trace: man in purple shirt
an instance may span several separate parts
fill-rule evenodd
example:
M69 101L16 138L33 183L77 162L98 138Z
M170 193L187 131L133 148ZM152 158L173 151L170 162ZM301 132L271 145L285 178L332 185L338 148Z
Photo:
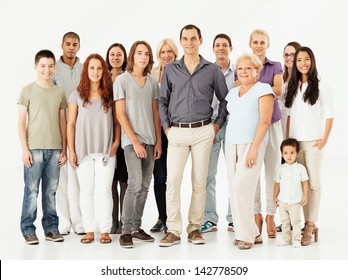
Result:
M166 197L167 209L167 220L168 232L160 242L160 246L167 247L180 243L180 238L182 227L182 222L180 210L180 188L187 159L191 151L192 167L192 193L188 217L190 222L187 227L188 241L194 244L204 244L205 242L201 234L201 229L206 199L206 183L210 153L214 138L226 121L227 113L225 98L228 92L225 77L217 65L207 61L199 54L199 47L202 43L202 36L199 28L193 25L187 25L180 31L180 43L183 48L184 55L181 59L166 66L162 77L159 104L161 122L168 140L167 168L168 172ZM211 121L213 110L211 105L215 94L220 103L218 113L213 125Z

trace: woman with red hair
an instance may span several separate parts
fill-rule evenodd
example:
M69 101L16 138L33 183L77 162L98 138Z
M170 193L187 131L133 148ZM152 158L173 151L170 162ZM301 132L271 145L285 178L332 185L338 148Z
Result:
M81 240L82 243L90 243L94 241L94 233L96 230L96 221L98 221L101 234L100 243L109 243L112 241L109 235L112 224L112 201L111 186L116 163L115 154L120 141L120 128L118 123L114 124L112 115L113 99L112 83L105 60L98 54L92 54L85 60L83 71L81 75L80 83L76 91L71 94L68 107L69 113L67 134L68 135L69 160L72 167L76 168L80 187L80 205L82 214L82 218L86 234Z

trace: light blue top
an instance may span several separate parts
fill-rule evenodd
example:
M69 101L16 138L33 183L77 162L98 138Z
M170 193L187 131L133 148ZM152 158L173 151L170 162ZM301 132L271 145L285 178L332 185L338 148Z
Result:
M274 178L275 182L280 183L280 191L278 197L280 201L290 204L293 204L301 202L303 195L302 182L309 180L306 168L303 165L296 162L296 163L290 165L286 163L282 164L278 169Z
M259 121L259 98L266 95L270 94L274 95L273 91L270 85L265 83L257 82L243 96L239 97L239 93L241 86L236 87L231 89L226 98L227 102L227 109L229 113L229 118L226 130L226 135L225 142L232 144L249 144L253 141ZM265 137L262 142L267 143L268 137L268 131Z

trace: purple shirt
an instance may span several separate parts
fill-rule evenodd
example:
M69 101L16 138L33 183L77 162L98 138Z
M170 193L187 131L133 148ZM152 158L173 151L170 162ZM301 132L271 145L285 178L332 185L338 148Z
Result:
M280 74L282 75L283 73L282 67L280 62L278 62L270 61L267 57L260 74L259 82L267 83L273 87L274 76ZM274 102L273 112L271 121L272 125L275 122L279 121L281 118L281 111L277 99L275 99Z

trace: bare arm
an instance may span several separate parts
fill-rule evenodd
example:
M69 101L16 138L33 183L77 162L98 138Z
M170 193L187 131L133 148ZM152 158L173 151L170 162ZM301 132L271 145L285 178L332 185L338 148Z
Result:
M154 150L154 155L153 157L155 160L160 158L162 153L162 149L161 130L161 123L159 115L158 105L158 101L157 100L153 100L152 105L153 113L153 117L155 128L156 140L156 144Z
M112 107L113 118L114 128L114 141L111 148L110 155L110 156L114 156L116 154L118 146L119 146L120 142L121 132L121 128L116 116L116 107L114 104Z
M68 106L68 114L67 135L67 141L69 153L69 162L72 167L76 168L77 166L77 158L75 150L75 131L76 121L78 110L78 106L74 104L69 103Z
M303 181L302 183L302 187L304 196L301 202L302 207L303 206L307 204L308 200L309 186L308 181Z
M59 125L62 141L62 151L59 156L59 165L60 167L64 165L66 163L67 159L66 153L67 147L67 129L66 114L66 110L64 109L59 111Z
M276 96L277 97L281 96L283 87L283 78L281 74L278 74L274 76L273 81L273 88L272 86L273 91Z
M333 123L333 118L327 118L326 121L325 125L323 138L316 141L317 142L313 145L316 147L320 150L323 149L327 142L332 129Z
M134 150L136 154L139 158L147 158L147 154L145 149L140 143L135 134L127 117L125 113L126 107L125 99L119 99L121 100L117 100L115 104L116 108L116 112L117 118L122 128L130 139L133 145Z
M273 95L269 94L263 96L259 98L259 110L260 120L256 130L255 135L247 155L245 164L247 168L251 167L256 163L258 151L259 147L263 140L271 123L271 118L273 110L274 100Z
M18 119L18 131L22 149L22 161L24 165L28 168L30 168L33 161L32 155L29 149L27 141L26 123L27 117L27 107L23 106L24 105L19 104L18 110L19 114Z
M276 207L279 206L279 202L278 197L280 190L280 183L277 183L277 181L274 185L274 193L273 198L274 204Z

